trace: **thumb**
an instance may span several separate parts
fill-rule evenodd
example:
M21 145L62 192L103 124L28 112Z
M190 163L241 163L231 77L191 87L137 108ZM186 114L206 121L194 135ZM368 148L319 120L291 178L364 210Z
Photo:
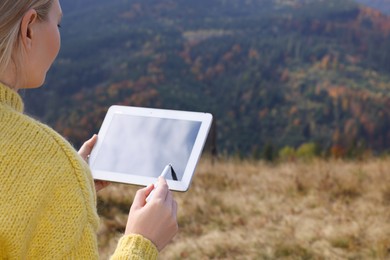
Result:
M87 158L87 157L91 152L97 140L97 136L95 133L95 135L84 143L78 152L81 157L85 159Z

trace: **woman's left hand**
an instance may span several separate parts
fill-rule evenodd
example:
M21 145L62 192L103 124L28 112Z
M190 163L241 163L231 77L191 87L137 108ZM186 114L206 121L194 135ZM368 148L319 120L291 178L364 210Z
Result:
M82 146L78 152L81 157L88 163L88 158L97 140L97 136L98 137L95 133L92 138L86 141ZM95 186L96 192L97 192L106 187L111 183L107 181L105 181L95 180Z

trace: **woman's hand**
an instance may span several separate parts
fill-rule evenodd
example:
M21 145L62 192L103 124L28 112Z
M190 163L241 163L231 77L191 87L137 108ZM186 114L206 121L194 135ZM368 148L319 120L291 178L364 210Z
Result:
M96 133L93 137L84 143L78 152L81 157L88 163L88 158L97 140L98 135L97 137ZM95 180L95 186L96 192L97 192L106 187L111 183L106 181Z
M153 189L153 185L149 185L148 187L138 190L136 194L130 211L126 228L125 234L138 234L143 236L153 242L156 247L160 251L169 243L178 231L177 216L177 204L168 188L168 186L164 178L159 177L157 187L154 192L148 203L145 202L147 197Z

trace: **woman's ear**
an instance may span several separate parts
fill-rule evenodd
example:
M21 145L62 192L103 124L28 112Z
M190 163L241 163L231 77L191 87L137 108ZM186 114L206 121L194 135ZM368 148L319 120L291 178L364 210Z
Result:
M22 19L22 20L20 28L20 34L22 42L25 48L31 48L34 35L34 31L35 23L36 25L38 19L38 15L35 9L29 9L25 14Z

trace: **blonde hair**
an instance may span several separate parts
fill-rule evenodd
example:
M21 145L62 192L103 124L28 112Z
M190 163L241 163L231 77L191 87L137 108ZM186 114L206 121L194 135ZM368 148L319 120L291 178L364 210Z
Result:
M35 9L40 20L46 20L53 0L1 0L0 7L0 75L4 73L7 67L13 62L16 69L19 67L20 59L16 54L21 46L19 45L20 29L21 22L25 13L31 9Z

